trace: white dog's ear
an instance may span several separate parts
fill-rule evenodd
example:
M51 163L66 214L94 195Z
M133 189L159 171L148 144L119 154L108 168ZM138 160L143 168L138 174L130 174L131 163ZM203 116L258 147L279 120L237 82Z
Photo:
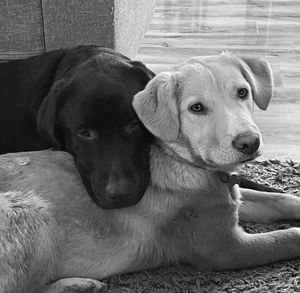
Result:
M176 73L164 72L160 73L149 82L144 90L136 94L133 100L133 107L141 121L152 134L164 141L171 141L176 139L178 135L179 129L178 113L177 109L176 96L177 78Z
M269 63L259 58L249 57L242 57L241 59L245 62L250 70L245 67L246 73L246 79L248 76L248 81L251 85L253 92L253 97L255 102L260 109L266 110L273 95L273 77L271 69Z

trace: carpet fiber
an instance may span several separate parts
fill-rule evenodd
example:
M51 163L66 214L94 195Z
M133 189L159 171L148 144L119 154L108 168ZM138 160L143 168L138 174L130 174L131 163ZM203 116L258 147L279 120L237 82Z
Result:
M279 262L271 265L255 268L241 270L217 272L203 273L187 266L172 266L155 270L146 271L118 276L104 280L108 286L108 292L177 292L187 293L194 292L233 292L255 292L259 293L280 292L300 292L300 259L291 261ZM242 173L260 183L275 187L291 193L300 196L300 164L292 161L281 162L277 160L270 160L266 161L249 163L241 170ZM288 228L294 226L300 227L300 221L285 221L272 224L261 224L243 223L242 225L246 231L250 233L271 231L271 230Z

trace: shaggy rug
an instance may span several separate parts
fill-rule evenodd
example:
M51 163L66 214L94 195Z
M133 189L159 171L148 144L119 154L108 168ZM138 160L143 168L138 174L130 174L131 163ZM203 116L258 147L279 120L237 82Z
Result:
M206 273L200 272L190 267L177 265L159 269L123 275L104 280L108 287L108 292L171 292L185 293L196 292L229 292L233 293L238 292L266 293L273 292L300 292L300 260L279 262L268 266L232 271L214 272ZM258 182L300 196L300 164L292 161L281 162L277 160L269 160L267 161L250 163L243 167L240 172ZM300 221L283 221L272 224L264 224L242 223L243 228L250 233L270 231L276 229L283 229L295 226L300 227Z

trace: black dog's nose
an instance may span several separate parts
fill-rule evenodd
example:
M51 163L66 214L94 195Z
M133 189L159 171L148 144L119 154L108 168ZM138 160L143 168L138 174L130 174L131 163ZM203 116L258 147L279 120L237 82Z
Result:
M124 179L120 179L112 183L111 181L106 188L106 195L111 199L120 200L124 200L131 197L131 196L134 192L134 184L128 180Z
M232 143L234 147L235 148L240 152L244 154L250 155L252 154L259 148L260 144L260 140L258 135L256 134L243 133L236 136Z

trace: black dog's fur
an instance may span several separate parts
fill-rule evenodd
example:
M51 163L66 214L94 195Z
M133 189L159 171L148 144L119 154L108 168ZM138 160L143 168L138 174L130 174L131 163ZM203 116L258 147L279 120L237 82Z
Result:
M155 75L141 63L131 60L115 51L94 46L81 46L73 49L59 50L22 60L18 60L0 64L0 153L40 150L52 147L69 152L74 155L76 165L81 175L83 181L93 200L103 208L115 208L133 205L141 199L149 181L149 143L151 138L144 127L138 120L131 106L131 100L138 91L143 90L148 81Z

